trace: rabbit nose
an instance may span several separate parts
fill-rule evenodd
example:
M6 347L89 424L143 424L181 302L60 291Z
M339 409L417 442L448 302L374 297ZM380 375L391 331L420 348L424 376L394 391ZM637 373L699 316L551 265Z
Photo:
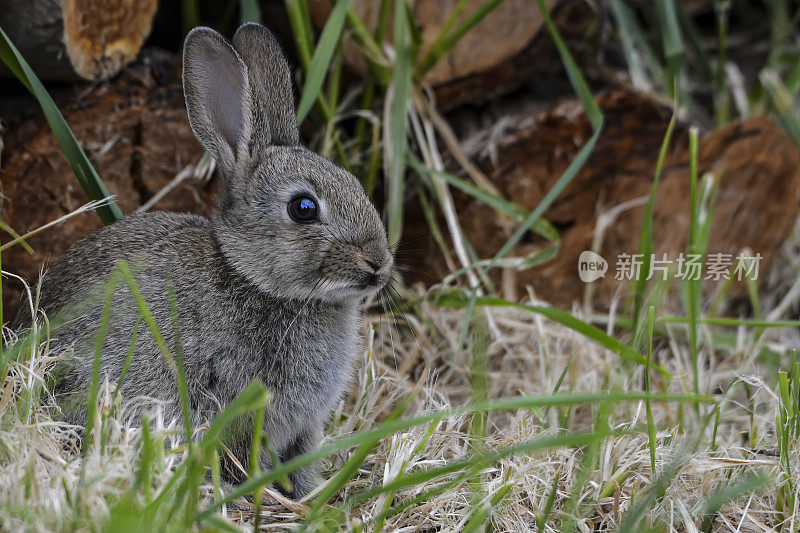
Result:
M383 260L368 256L362 252L361 256L366 272L365 285L375 287L385 284L388 271L391 267L391 256L384 258Z

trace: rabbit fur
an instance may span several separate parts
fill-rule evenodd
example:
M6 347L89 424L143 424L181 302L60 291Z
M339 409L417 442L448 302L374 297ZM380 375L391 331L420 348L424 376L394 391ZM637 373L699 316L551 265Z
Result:
M275 38L265 27L250 23L239 28L231 44L210 28L196 28L187 36L183 54L183 78L189 121L198 140L216 159L221 177L215 212L210 216L156 212L129 216L73 245L50 266L40 281L40 310L61 317L61 326L52 334L58 346L73 346L76 356L60 370L55 392L62 398L65 417L75 423L85 422L86 393L92 373L94 351L106 287L120 260L129 261L137 285L169 349L182 352L193 425L209 421L254 379L262 381L271 395L262 429L282 462L311 450L321 441L323 428L345 388L358 347L362 300L382 287L391 277L392 257L380 217L355 177L299 144L289 67ZM129 370L121 387L122 398L149 396L159 401L167 416L180 417L176 372L161 353L151 331L142 323L138 331ZM115 286L100 362L101 379L119 380L139 311L129 286L122 282ZM247 470L252 424L242 420L225 436L227 445ZM293 221L286 206L300 194L317 203L318 220L306 224ZM312 465L291 475L291 496L300 497L313 486L316 475ZM263 470L272 466L265 452L260 459ZM235 470L227 473L234 480L242 480Z

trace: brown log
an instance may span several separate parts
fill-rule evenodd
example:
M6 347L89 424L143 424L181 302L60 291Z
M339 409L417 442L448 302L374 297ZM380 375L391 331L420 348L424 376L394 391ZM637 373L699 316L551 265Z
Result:
M536 3L530 0L507 0L501 3L459 41L428 73L424 81L435 87L439 103L449 109L461 103L481 103L498 95L507 93L519 87L535 70L541 58L534 44L541 32L543 21ZM423 57L440 32L444 23L460 0L417 0L411 3L415 18L420 27L422 45L419 57ZM371 31L377 27L380 3L373 0L352 0L351 7ZM309 7L315 26L323 28L332 7L332 0L310 0ZM346 64L360 74L366 73L366 65L351 39L346 40L344 56ZM454 29L485 2L481 0L470 0L461 14ZM388 26L387 45L392 43L391 20ZM552 8L559 0L546 0L546 4ZM586 9L584 2L580 2L582 8Z
M114 195L124 213L128 214L149 200L165 186L187 165L198 161L203 153L188 124L180 83L177 57L161 52L165 57L149 57L147 49L142 63L130 67L110 83L83 95L77 89L55 92L54 96L67 121L109 190ZM5 197L2 208L4 221L22 235L76 209L88 201L71 170L47 124L41 117L8 128L0 182ZM32 255L16 245L3 253L3 269L22 276L30 282L35 281L42 264L60 254L70 245L102 226L96 214L87 212L30 239L29 243L36 252ZM153 207L159 210L206 212L209 208L209 185L194 179L187 179L174 188ZM20 301L20 283L3 278L3 298L6 320L12 317Z
M123 67L135 59L150 30L159 0L0 0L0 25L39 77L45 80L62 80L66 81L107 79L119 72ZM11 75L7 68L1 68L0 73Z
M568 309L575 302L582 303L586 285L578 278L578 257L583 250L590 250L599 215L626 202L646 198L650 191L659 150L672 112L668 104L650 96L626 90L613 90L597 98L606 118L604 131L587 163L544 216L561 231L561 247L555 259L539 267L510 274L511 282L503 280L519 297L530 286L540 298ZM755 117L704 136L700 141L699 172L712 172L720 183L708 252L735 255L747 248L762 255L759 280L764 280L797 217L800 204L800 154L789 136L767 118ZM530 210L537 206L592 134L588 120L578 102L565 102L545 112L516 114L501 120L505 129L484 131L469 143L480 167L505 197ZM674 134L658 193L654 221L656 254L666 253L673 262L686 248L689 230L688 126L679 123ZM640 230L645 209L642 203L620 213L605 233L599 253L610 263L606 277L595 282L594 305L605 309L621 287L615 278L615 264L619 254L638 254ZM463 228L481 258L491 258L511 234L493 210L473 199L456 193L456 204ZM446 273L435 244L431 240L425 253L409 256L408 276L412 279L430 257L436 258L438 265L415 277L424 282L440 279ZM526 256L547 245L543 238L528 234L509 256ZM411 242L430 231L420 224L409 227L402 238ZM719 289L719 284L709 282L707 290ZM420 249L419 241L408 248Z

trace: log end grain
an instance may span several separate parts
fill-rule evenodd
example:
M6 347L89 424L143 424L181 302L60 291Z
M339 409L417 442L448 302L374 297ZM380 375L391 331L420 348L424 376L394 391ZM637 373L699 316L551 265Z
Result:
M76 72L82 77L89 80L106 79L117 73L126 65L135 59L149 33L159 0L63 0L64 42L71 62Z

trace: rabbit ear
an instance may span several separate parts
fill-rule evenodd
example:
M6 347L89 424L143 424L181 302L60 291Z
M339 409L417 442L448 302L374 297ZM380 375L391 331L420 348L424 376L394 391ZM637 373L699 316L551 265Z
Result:
M183 54L183 83L189 122L198 140L214 157L223 169L230 171L234 169L237 157L246 151L251 135L251 94L246 66L232 46L219 34L209 28L200 27L192 30L186 37Z
M299 135L294 106L292 84L289 66L276 39L270 31L262 25L254 23L246 23L238 29L233 39L233 45L246 65L248 70L254 105L253 125L256 135L268 144L279 145L295 145L299 143Z

